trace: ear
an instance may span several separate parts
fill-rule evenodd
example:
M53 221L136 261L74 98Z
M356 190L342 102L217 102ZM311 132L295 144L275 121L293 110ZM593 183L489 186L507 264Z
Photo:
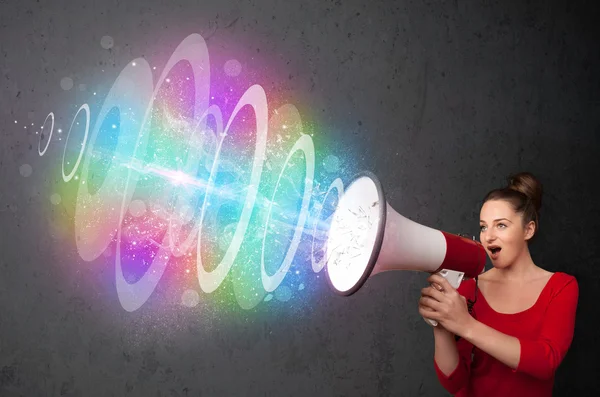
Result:
M526 241L531 239L535 233L536 231L536 225L534 221L530 221L525 227L524 232L525 230L525 239Z

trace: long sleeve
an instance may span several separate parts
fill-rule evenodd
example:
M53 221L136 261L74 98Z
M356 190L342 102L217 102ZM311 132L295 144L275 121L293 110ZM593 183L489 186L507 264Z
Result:
M463 388L468 384L470 375L470 370L472 359L473 345L466 340L460 338L456 343L459 359L459 363L452 373L447 376L440 370L434 358L434 366L439 382L449 393L454 394ZM474 278L461 283L457 290L459 294L469 299L474 299L474 295L476 284Z
M472 359L471 356L473 345L469 342L463 339L459 339L456 343L459 357L459 361L457 366L452 373L447 376L444 374L438 366L436 361L434 359L434 367L440 383L449 393L454 394L467 385L470 374L470 368Z
M576 311L579 293L578 284L575 278L571 276L562 288L552 295L542 324L539 336L534 339L519 338L521 349L520 361L515 372L525 373L541 380L547 380L552 378L557 368L567 353L573 338Z

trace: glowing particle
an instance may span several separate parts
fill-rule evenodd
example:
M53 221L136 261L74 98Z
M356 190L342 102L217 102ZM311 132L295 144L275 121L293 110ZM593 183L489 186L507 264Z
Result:
M271 301L273 297L273 295L271 294L269 294L265 296L264 301L267 302Z
M27 164L22 164L24 165L21 165L19 170L21 175L24 177L29 177L32 173L33 170L31 165Z
M305 286L302 282L299 286L298 290L300 291L304 289L305 287Z
M231 77L233 77L238 76L241 72L242 66L240 62L234 59L232 59L225 62L224 69L225 74Z
M275 291L275 295L276 299L282 302L286 302L287 301L291 298L292 292L290 288L286 286L281 286Z
M337 157L333 155L329 155L324 159L323 164L324 167L327 172L332 173L339 171L340 163L340 159Z
M63 77L65 78L61 79L60 85L63 90L67 91L73 88L73 80L69 77Z
M61 200L61 196L59 194L55 193L50 196L50 200L53 205L57 205L60 204Z
M113 47L114 43L114 41L112 37L110 36L103 36L100 41L101 46L105 49L109 49Z
M200 298L198 292L194 290L190 289L184 291L181 298L181 302L183 305L191 308L197 306L199 303Z
M132 216L135 217L139 217L145 214L146 210L146 205L143 201L138 199L139 200L134 200L130 203L129 207L129 211Z

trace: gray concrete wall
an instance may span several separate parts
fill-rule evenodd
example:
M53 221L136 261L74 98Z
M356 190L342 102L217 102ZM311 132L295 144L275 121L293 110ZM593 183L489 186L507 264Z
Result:
M598 213L597 198L600 101L598 14L591 2L337 1L85 1L0 1L0 396L246 396L424 396L445 395L433 371L433 339L431 330L417 314L417 300L427 274L399 272L374 278L356 295L343 299L329 292L322 278L310 277L309 295L248 311L231 309L223 314L216 303L197 310L160 306L160 293L135 313L123 311L114 288L114 262L104 257L89 263L78 258L72 231L73 202L52 205L49 194L61 185L60 162L64 141L53 141L45 157L37 156L38 137L29 123L40 124L51 110L66 130L80 105L88 101L94 113L121 70L135 57L144 57L152 65L163 65L179 42L194 32L205 37L214 65L231 57L246 62L263 63L276 72L260 82L275 104L293 103L304 119L317 125L317 166L321 172L324 154L337 154L347 175L368 168L381 178L390 203L400 212L418 222L447 231L477 234L480 201L488 190L502 185L508 173L527 169L540 178L545 189L541 234L531 250L536 263L549 270L569 272L578 278L581 293L575 336L572 348L556 375L555 396L597 395L600 385L589 364L595 361L598 274ZM110 52L101 46L103 35L115 40ZM73 88L60 87L64 77L72 78Z

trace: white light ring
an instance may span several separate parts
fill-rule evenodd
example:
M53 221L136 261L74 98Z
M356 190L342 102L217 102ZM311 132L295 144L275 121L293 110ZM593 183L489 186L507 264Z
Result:
M43 130L40 134L40 139L38 142L38 152L40 157L44 155L46 152L49 146L50 141L52 137L55 122L55 118L53 112L50 112L47 116L43 124L42 125L42 130L45 126L48 119L50 116L52 119L52 124L49 136L48 135L48 140L45 147L43 151L40 148L41 141L41 137Z
M112 211L114 201L123 201L128 207L131 200L131 195L126 195L125 183L119 181L119 172L123 171L112 161L101 186L92 196L89 192L88 184L81 183L78 190L75 214L74 218L77 249L81 258L87 261L92 261L101 255L112 241L121 223L121 215L119 210ZM142 114L148 108L153 92L152 72L147 62L143 58L134 60L136 67L131 63L120 73L105 99L88 142L85 158L82 165L81 180L87 181L92 156L98 134L109 112L116 107L122 113L122 106L129 95L133 95L137 98L133 100L127 106L133 114ZM129 155L135 151L142 125L132 117L121 117L118 139L114 153ZM98 216L99 211L102 215L101 226L106 226L96 233L90 232L89 221L90 217ZM136 186L137 178L128 182L130 186ZM116 193L116 197L109 196ZM123 142L133 142L128 144ZM131 169L126 172L131 173Z
M62 177L65 182L69 182L73 177L77 171L83 155L85 149L88 136L90 120L90 109L87 104L83 104L79 109L75 115L71 124L67 138L65 143L65 147L63 151L62 166ZM69 175L65 175L65 160L66 150L68 146L69 137L76 119L81 110L85 110L86 114L86 125L84 139L75 165Z
M158 81L142 123L144 127L149 118L156 95L174 65L183 60L188 61L191 65L195 81L195 115L203 114L208 107L208 101L210 89L210 69L208 51L205 40L198 34L192 34L184 39L176 49L167 63ZM119 225L117 233L117 239L115 260L116 288L120 303L125 310L131 312L140 308L152 294L163 274L170 257L170 253L167 245L163 244L145 274L135 283L130 284L123 277L121 261L121 237L122 231L121 224L127 210L127 202L123 200ZM133 173L129 172L125 190L125 197L132 197L135 186L129 186L129 181ZM131 162L133 162L139 149L137 145ZM139 136L138 142L148 137ZM141 150L145 150L144 144Z
M200 226L198 234L197 249L197 268L199 284L204 292L210 293L217 289L228 273L238 253L250 220L257 194L266 152L266 143L268 128L268 111L266 95L263 88L259 85L253 85L245 92L232 113L218 146L202 206ZM218 166L219 156L223 141L234 119L241 109L248 104L254 109L256 123L256 142L250 183L242 211L233 237L228 248L221 261L213 271L207 272L202 264L201 249L202 222L204 217L207 201L213 188L215 173Z
M261 256L261 275L263 286L267 292L271 292L275 290L283 280L289 269L293 258L300 242L306 219L308 215L308 208L310 201L314 176L315 164L314 144L309 135L302 135L296 142L285 160L282 170L280 174L269 206L267 218L264 231ZM282 263L277 271L272 275L268 275L265 268L264 251L273 202L282 176L291 157L296 151L302 151L304 154L306 167L305 186L300 212L292 240Z
M198 218L194 226L183 243L177 244L177 240L173 238L173 234L178 233L181 227L174 228L172 223L174 212L172 212L169 220L168 241L171 252L175 257L179 257L188 253L197 235L201 222L201 218ZM193 134L201 123L207 120L208 115L212 115L216 122L216 137L220 136L223 129L222 113L219 107L215 105L211 105L206 112L202 115L195 128ZM188 162L186 165L186 171L196 175L201 158L195 164L191 164L192 156L188 156ZM182 196L178 195L175 203L174 208L178 208Z
M324 267L326 263L326 255L324 255L320 262L315 262L314 253L314 244L317 227L319 223L323 207L325 204L330 193L335 189L336 189L338 193L338 197L342 196L344 192L344 186L341 178L338 178L332 182L327 191L323 200L322 206L319 210L315 221L315 225L312 232L311 255L311 263L313 271L316 273L320 272ZM327 239L324 240L327 241Z

